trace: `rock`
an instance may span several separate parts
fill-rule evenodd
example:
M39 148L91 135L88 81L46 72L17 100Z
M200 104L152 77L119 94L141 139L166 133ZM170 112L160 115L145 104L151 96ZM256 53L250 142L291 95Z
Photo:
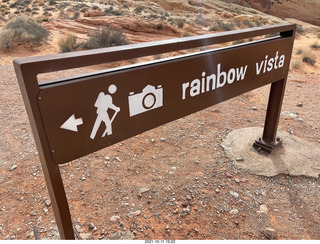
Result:
M121 217L119 216L111 216L110 218L110 222L114 223L118 223L116 222L120 221Z
M132 217L137 216L141 214L141 210L138 210L134 212L130 212L128 215L128 217Z
M48 212L49 212L47 208L43 208L43 212L46 214L48 214Z
M234 215L238 214L239 212L239 210L237 209L233 209L229 211L229 214Z
M81 181L85 181L86 179L84 175L82 175L80 179Z
M13 165L10 169L12 171L16 169L17 167L17 165Z
M185 200L182 204L182 207L186 208L187 206L188 208L189 203L186 201Z
M303 107L303 103L301 102L300 101L297 105L297 107Z
M105 13L102 12L98 10L91 10L93 11L89 11L85 13L84 12L84 17L94 17L105 16Z
M90 228L88 229L92 229L91 230L95 228L95 226L91 221L88 226Z
M133 240L135 236L134 236L133 232L129 231L120 231L122 232L118 232L111 234L109 238L107 239L114 240Z
M166 138L160 138L161 141L166 141Z
M88 233L80 233L79 235L82 240L93 240L93 238L92 234Z
M241 162L245 160L244 159L243 157L237 157L236 160L237 162Z
M51 201L49 199L45 201L45 205L48 207L51 206Z
M105 159L106 161L110 161L111 158L108 156L106 156Z
M258 209L257 213L267 213L268 211L268 209L266 205L262 204L261 206L260 204L259 211Z
M257 107L254 107L251 109L256 110L257 110Z
M138 189L138 193L141 194L148 192L150 189L147 187L142 187Z
M274 229L270 228L266 228L263 233L267 238L271 240L276 239L277 235L277 231Z
M229 191L230 194L236 198L240 197L239 196L239 194L238 193L233 191Z

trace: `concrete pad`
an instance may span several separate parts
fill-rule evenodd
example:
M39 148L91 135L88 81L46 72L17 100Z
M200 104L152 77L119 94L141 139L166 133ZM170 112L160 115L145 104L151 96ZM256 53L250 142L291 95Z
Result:
M252 127L248 128L245 128L233 131L228 134L221 145L224 149L228 158L233 162L235 166L253 174L271 177L280 174L287 174L293 176L305 176L318 178L320 171L320 146L310 143L288 133L278 130L277 136L279 136L283 141L283 145L273 151L268 155L261 154L255 151L252 146L254 141L261 137L263 132L263 128Z

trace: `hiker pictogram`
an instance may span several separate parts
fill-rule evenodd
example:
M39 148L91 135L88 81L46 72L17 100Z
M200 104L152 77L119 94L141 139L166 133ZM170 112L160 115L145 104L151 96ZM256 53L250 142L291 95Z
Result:
M111 95L100 92L96 101L94 105L97 109L96 114L97 112L97 117L92 130L90 137L92 139L94 139L99 128L102 122L104 122L106 127L106 128L102 136L104 138L106 134L111 135L112 133L112 123L116 116L120 110L120 108L114 105L112 100L112 96ZM117 87L114 85L110 85L108 89L109 94L113 94L117 91ZM108 109L111 109L115 111L111 119L110 118L108 113Z

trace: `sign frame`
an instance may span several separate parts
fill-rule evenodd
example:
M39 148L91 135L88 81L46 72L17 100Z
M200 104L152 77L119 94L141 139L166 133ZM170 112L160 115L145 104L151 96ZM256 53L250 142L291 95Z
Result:
M59 166L53 159L46 131L39 104L41 88L45 83L39 84L37 76L40 74L76 68L141 57L194 48L235 41L259 36L277 34L275 37L262 39L265 43L274 40L287 40L291 52L286 58L290 63L296 27L296 24L278 24L273 25L197 36L145 43L128 45L124 46L50 55L17 59L13 62L16 74L35 140L49 193L51 200L56 221L61 239L75 239L73 227L69 208ZM270 152L283 142L276 136L289 68L287 65L284 77L272 82L271 85L263 134L261 138L254 142L254 147L260 150ZM79 75L72 78L79 79L84 75ZM83 121L77 120L78 125ZM252 45L249 43L242 46ZM61 81L63 85L63 78Z

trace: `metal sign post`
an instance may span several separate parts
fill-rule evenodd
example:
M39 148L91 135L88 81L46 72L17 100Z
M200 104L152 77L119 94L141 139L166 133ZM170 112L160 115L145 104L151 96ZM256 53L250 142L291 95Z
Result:
M269 152L282 142L276 138L277 129L294 40L295 24L280 24L249 29L162 41L95 50L20 59L13 62L33 131L59 230L62 239L74 239L71 218L58 165L65 163L119 142L148 130L185 116L257 88L272 83L263 137L254 143L255 146ZM165 59L66 78L38 83L37 74L69 69L169 52L266 35L277 34L272 37L263 37L259 40Z

